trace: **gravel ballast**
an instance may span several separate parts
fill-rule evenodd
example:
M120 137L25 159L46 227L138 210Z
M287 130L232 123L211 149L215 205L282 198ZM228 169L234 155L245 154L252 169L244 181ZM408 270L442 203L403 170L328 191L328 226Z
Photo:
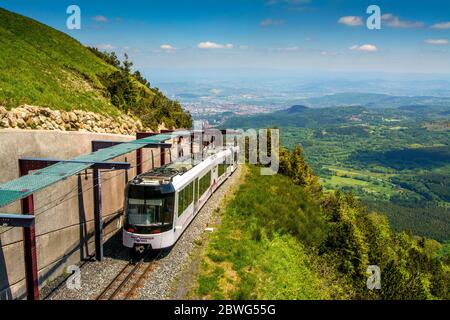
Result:
M205 230L213 221L214 212L218 209L225 195L229 193L233 185L238 183L242 168L239 168L220 186L203 207L172 249L162 255L154 262L155 266L149 275L144 279L134 295L134 299L173 299L173 288L180 285L176 282L183 281L179 276L193 258L195 250L204 233L212 230ZM129 251L124 248L121 243L121 231L104 244L105 256L104 261L100 262L93 261L84 264L81 270L81 289L70 289L63 283L48 299L61 300L88 300L95 299L102 291L115 277L129 261L131 257Z
M224 196L229 193L233 185L238 182L241 171L239 166L232 176L220 186L207 202L197 215L188 228L167 256L158 261L158 265L149 277L138 293L137 299L171 299L173 294L173 288L182 272L189 262L192 254L196 248L196 242L200 240L202 236L205 232L211 232L205 230L211 222L215 210L219 207Z

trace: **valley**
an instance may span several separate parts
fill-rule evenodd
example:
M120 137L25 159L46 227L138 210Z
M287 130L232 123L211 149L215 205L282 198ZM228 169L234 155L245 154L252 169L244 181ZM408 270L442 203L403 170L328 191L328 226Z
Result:
M224 125L229 128L279 127L282 145L290 149L299 144L304 148L306 159L320 179L326 191L338 189L354 193L370 209L385 213L389 218L393 228L398 231L411 231L416 234L433 238L442 241L450 240L450 156L448 116L450 107L440 106L405 105L395 108L370 108L359 106L314 109L295 105L289 109L268 114L234 117L227 120Z

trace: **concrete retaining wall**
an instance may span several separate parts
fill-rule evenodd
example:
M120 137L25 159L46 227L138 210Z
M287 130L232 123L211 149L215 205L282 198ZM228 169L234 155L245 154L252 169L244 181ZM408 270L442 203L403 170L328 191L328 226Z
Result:
M38 267L39 271L39 281L41 286L64 273L68 265L76 264L94 253L94 235L92 177L91 171L89 170L38 192L34 196L35 203ZM102 140L127 141L136 139L130 136L81 132L39 131L0 129L0 184L19 177L18 157L36 157L66 159L91 152L91 140ZM26 292L23 253L22 228L0 227L0 299L23 299ZM113 160L131 162L132 170L107 172L101 174L102 184L102 199L103 219L107 224L104 232L106 240L118 231L121 226L120 212L123 206L125 183L136 175L136 151ZM143 149L143 171L151 169L153 163L155 167L160 166L160 153L159 149ZM0 213L21 213L19 202L0 208ZM176 154L174 145L171 151L172 157ZM170 159L167 151L166 162ZM150 158L153 152L154 161Z

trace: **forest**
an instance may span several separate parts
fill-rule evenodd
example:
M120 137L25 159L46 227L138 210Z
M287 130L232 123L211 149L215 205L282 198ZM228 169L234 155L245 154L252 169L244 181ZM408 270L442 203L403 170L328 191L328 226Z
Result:
M395 108L369 108L357 106L314 109L301 106L297 106L271 114L230 118L225 125L230 128L255 128L264 126L280 128L281 143L291 150L298 144L304 148L306 160L320 180L325 190L335 190L350 191L369 208L386 214L394 230L399 231L410 231L418 235L430 237L443 242L450 239L450 148L449 144L450 130L448 118L450 108L442 106L410 106Z

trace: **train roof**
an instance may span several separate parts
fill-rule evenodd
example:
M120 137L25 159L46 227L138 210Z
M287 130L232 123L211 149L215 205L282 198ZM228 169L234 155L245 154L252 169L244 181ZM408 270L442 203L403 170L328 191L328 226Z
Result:
M209 157L222 151L227 150L230 146L227 147L213 148L205 150L206 154L202 157L201 153L185 156L177 159L170 163L141 174L131 181L134 184L143 184L168 183L172 181L174 177L182 175L192 169L199 164L205 160Z

